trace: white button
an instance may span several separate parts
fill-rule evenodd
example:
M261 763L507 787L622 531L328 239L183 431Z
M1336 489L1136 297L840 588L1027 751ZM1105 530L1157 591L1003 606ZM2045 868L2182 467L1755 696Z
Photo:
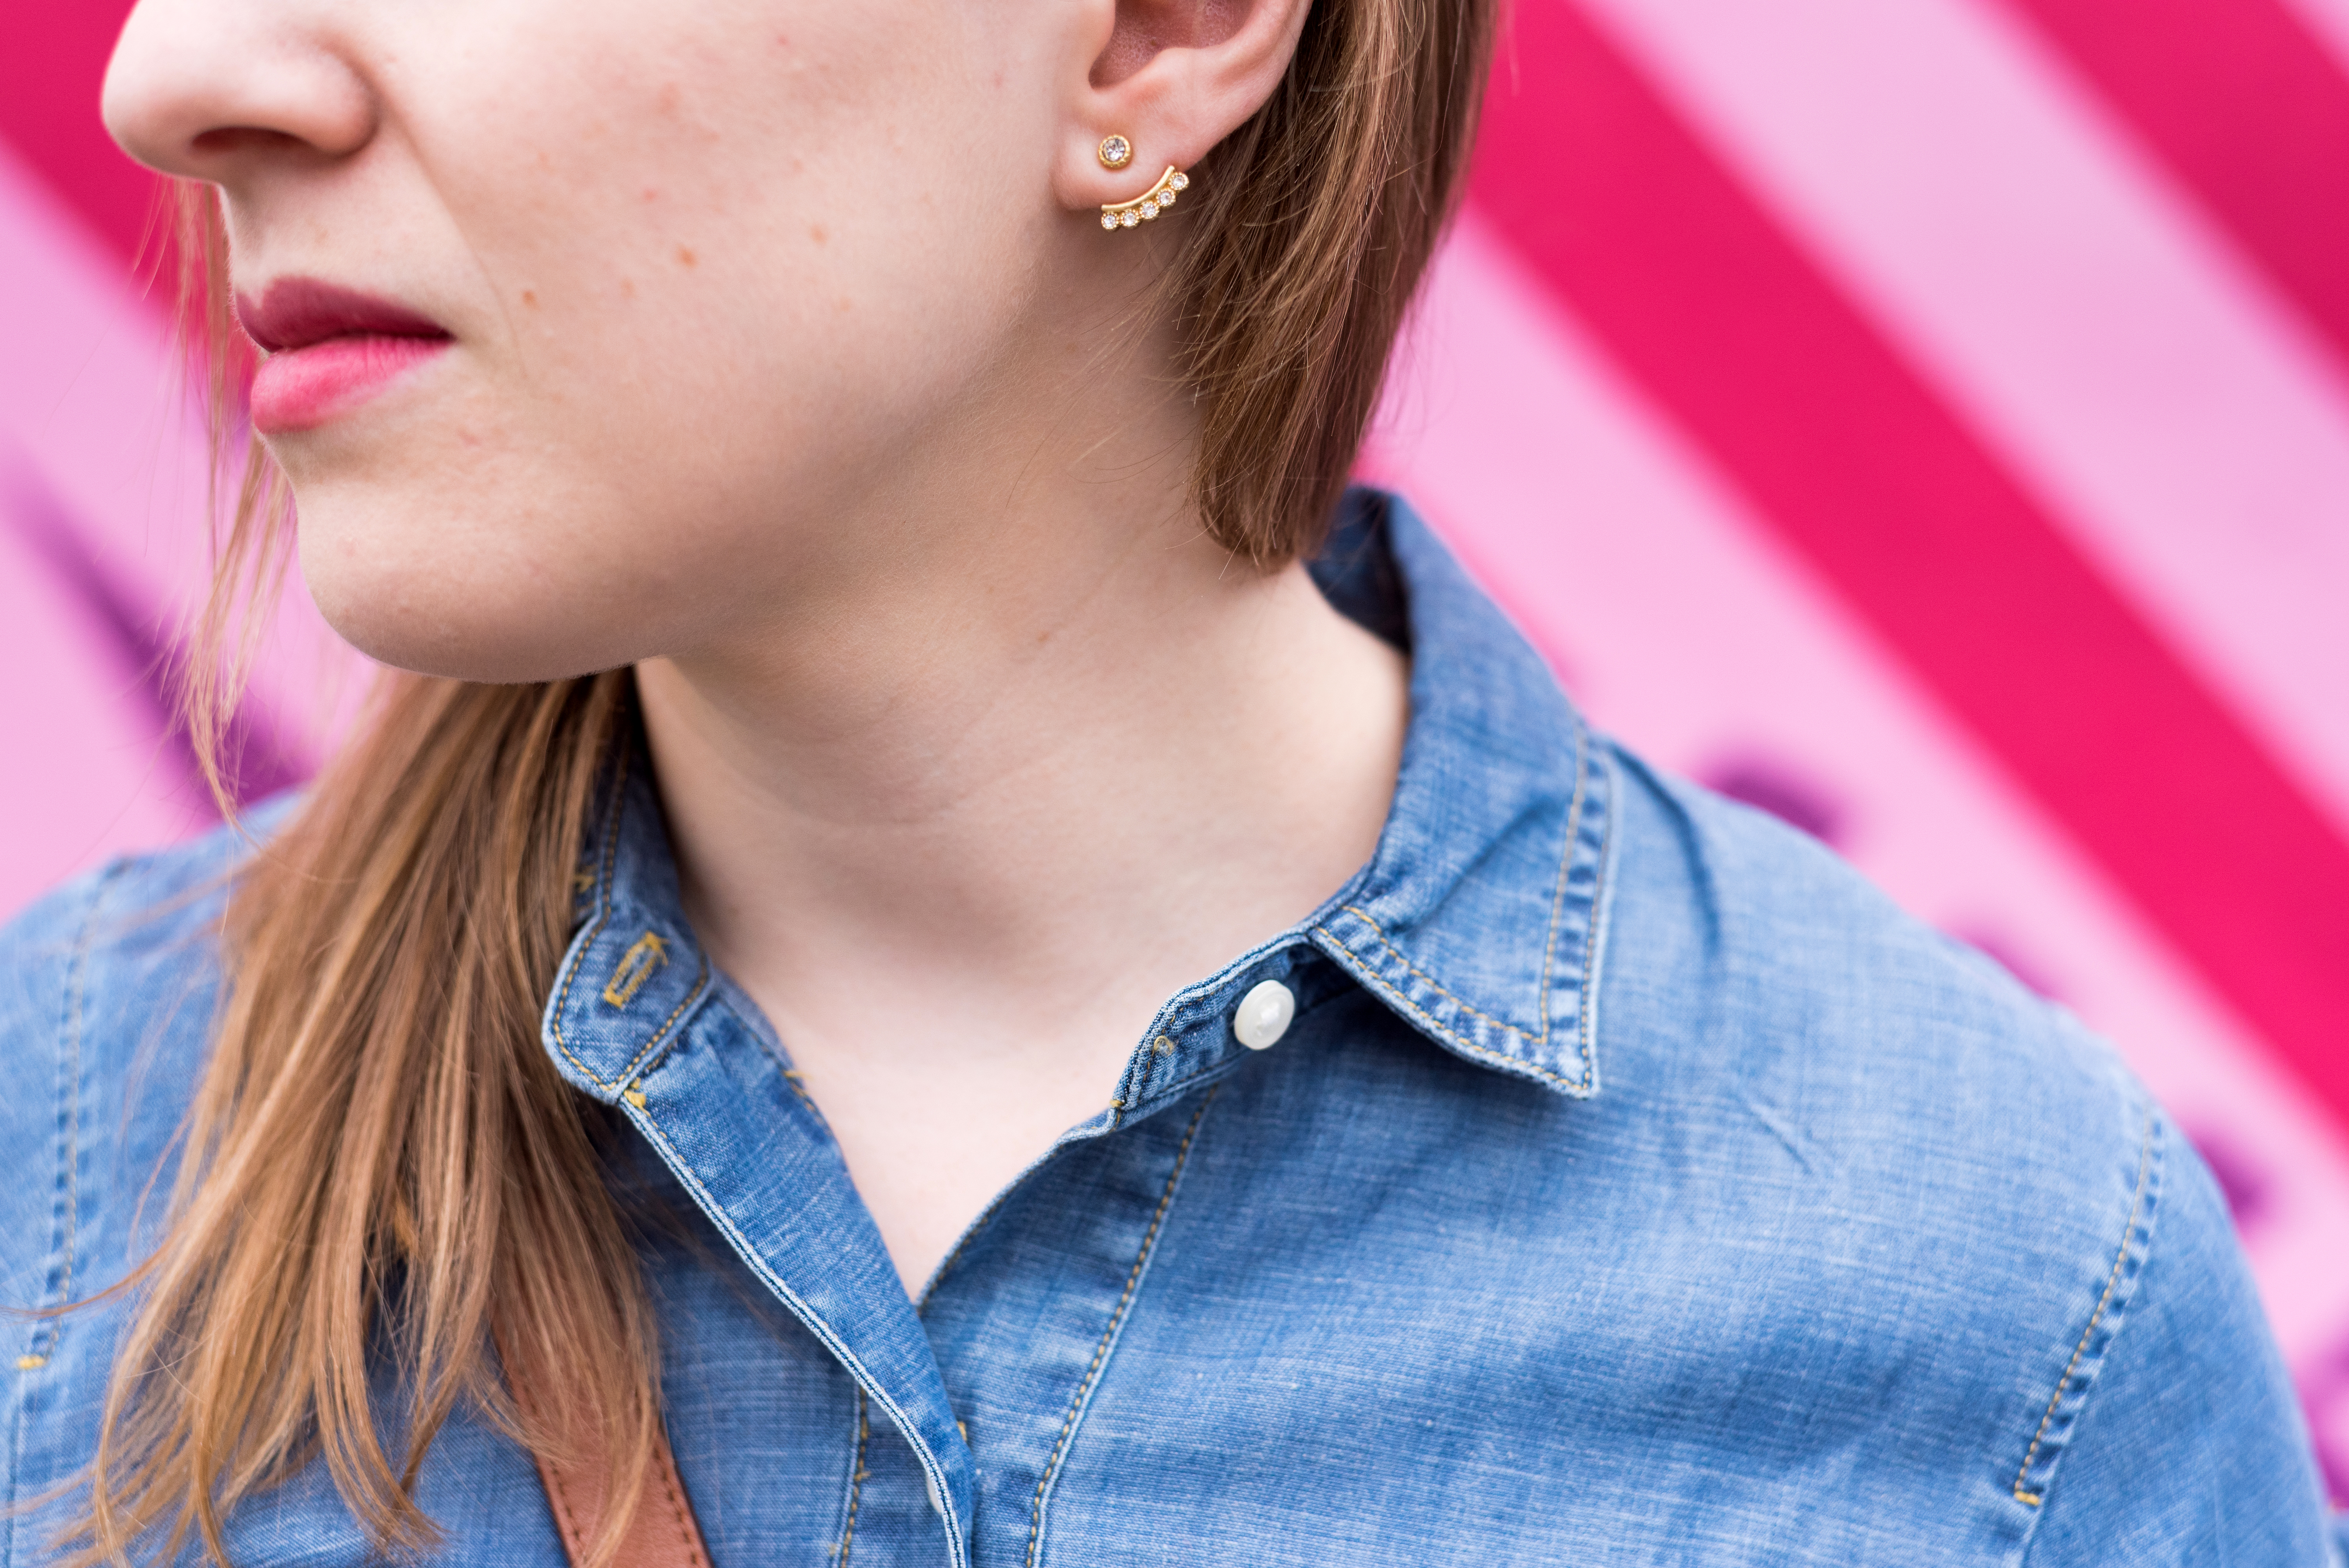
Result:
M1294 1017L1296 1006L1294 995L1283 983L1268 980L1253 987L1241 1001L1234 1015L1234 1032L1242 1045L1253 1050L1264 1050L1280 1041Z

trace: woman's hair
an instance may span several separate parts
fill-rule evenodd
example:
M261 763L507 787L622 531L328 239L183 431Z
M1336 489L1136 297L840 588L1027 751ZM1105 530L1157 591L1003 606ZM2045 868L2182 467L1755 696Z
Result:
M425 1450L443 1421L467 1400L541 1453L565 1460L564 1433L596 1432L613 1467L597 1559L617 1547L642 1486L660 1418L654 1318L620 1209L607 1188L586 1103L560 1079L539 1043L541 1005L572 933L575 871L597 777L633 722L629 673L513 686L391 676L359 736L316 780L296 817L236 874L223 924L226 984L214 1047L190 1111L168 1233L133 1278L137 1315L118 1353L86 1510L67 1542L88 1562L160 1545L168 1557L195 1531L222 1562L227 1508L322 1457L356 1517L385 1550L428 1544L434 1531L411 1497ZM1268 104L1202 162L1164 298L1204 425L1193 490L1215 540L1267 570L1312 550L1347 479L1403 315L1454 198L1477 110L1497 0L1323 0L1310 10L1291 67ZM257 615L289 558L291 517L284 480L253 448L195 647L185 707L193 743L223 800L222 748ZM210 345L216 430L239 390L238 339L227 315L221 215L208 186L181 188L182 321ZM492 1306L503 1351L566 1374L519 1409L491 1356Z

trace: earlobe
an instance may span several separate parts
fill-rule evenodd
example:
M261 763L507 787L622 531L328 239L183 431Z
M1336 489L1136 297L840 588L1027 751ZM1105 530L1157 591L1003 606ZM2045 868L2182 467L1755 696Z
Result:
M1098 39L1071 101L1067 143L1055 182L1061 203L1072 209L1099 207L1105 228L1134 226L1165 210L1189 181L1185 171L1262 108L1287 72L1306 19L1309 0L1109 0L1091 34ZM1111 161L1111 143L1123 144L1124 158Z

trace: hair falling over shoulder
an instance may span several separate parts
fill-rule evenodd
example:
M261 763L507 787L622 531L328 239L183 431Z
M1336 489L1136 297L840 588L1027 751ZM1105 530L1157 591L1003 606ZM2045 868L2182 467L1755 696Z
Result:
M224 1563L223 1516L239 1501L322 1459L358 1522L387 1550L429 1544L433 1530L410 1496L425 1449L449 1414L468 1399L536 1450L562 1456L565 1437L595 1430L615 1465L604 1554L622 1538L657 1422L652 1315L579 1104L538 1047L538 1011L571 934L574 874L598 780L625 729L631 677L626 673L507 687L391 676L356 738L315 783L296 817L238 872L222 931L226 986L210 1059L191 1108L165 1241L129 1280L138 1311L116 1357L86 1509L64 1544L76 1563L173 1557L192 1532ZM290 556L292 519L282 478L257 447L248 449L181 700L191 740L223 810L230 808L222 752L258 619ZM208 187L177 191L181 329L208 374L218 464L251 356L229 315L221 214ZM492 1304L503 1349L567 1369L517 1408L491 1352ZM384 1398L387 1364L399 1379L397 1401Z
M567 1370L539 1396L592 1406L613 1455L646 1453L655 1415L653 1322L579 1107L537 1043L541 1000L569 936L574 875L600 767L625 717L625 673L525 687L397 679L369 729L325 775L300 817L249 862L233 891L224 935L232 982L192 1109L168 1238L138 1281L142 1299L110 1387L84 1546L119 1555L160 1526L171 1549L191 1526L223 1562L221 1516L238 1500L321 1458L358 1519L385 1546L425 1544L430 1528L409 1496L426 1445L460 1400L473 1399L537 1448L577 1429L575 1405L532 1430L499 1385L489 1357L492 1304L503 1346ZM385 1451L381 1374L388 1361L400 1377L398 1453Z
M192 1105L166 1237L130 1282L137 1312L118 1355L84 1511L64 1544L79 1563L171 1556L194 1534L225 1563L224 1516L235 1503L322 1460L358 1522L386 1551L429 1545L434 1532L411 1493L434 1433L468 1403L542 1454L564 1460L564 1434L598 1433L611 1465L597 1562L626 1537L660 1420L654 1318L620 1210L606 1186L584 1103L557 1075L539 1043L541 1005L572 934L575 874L599 777L632 724L630 673L499 687L391 676L359 736L313 785L295 819L246 861L232 889L222 934L226 983L212 1053ZM1288 76L1262 112L1206 160L1187 242L1165 284L1206 428L1193 483L1209 531L1237 554L1269 567L1310 549L1347 479L1412 294L1452 206L1476 114L1496 0L1330 0L1312 8ZM222 746L264 605L290 560L292 516L283 479L254 446L245 459L182 706L199 755L223 800ZM249 356L229 313L222 223L210 187L179 191L181 321L209 367L215 431L231 430ZM565 1368L520 1409L499 1373L495 1345L536 1365Z

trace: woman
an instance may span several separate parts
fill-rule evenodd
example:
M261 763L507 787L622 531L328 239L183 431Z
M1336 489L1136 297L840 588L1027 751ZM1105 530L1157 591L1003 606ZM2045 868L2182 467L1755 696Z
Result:
M0 1269L28 1317L14 1391L9 1563L88 1556L353 1564L403 1552L457 1563L2306 1563L2323 1551L2305 1439L2220 1203L2191 1150L2106 1050L1979 960L1904 919L1807 841L1646 768L1584 727L1533 655L1400 501L1342 487L1395 330L1455 186L1493 23L1488 0L740 0L665 6L620 0L146 0L123 34L106 93L116 136L156 169L213 186L237 319L264 354L249 396L264 457L222 571L224 594L273 575L278 471L299 501L302 573L335 626L402 675L319 784L238 836L109 868L21 918L0 968L10 1147L28 1152L0 1212Z

